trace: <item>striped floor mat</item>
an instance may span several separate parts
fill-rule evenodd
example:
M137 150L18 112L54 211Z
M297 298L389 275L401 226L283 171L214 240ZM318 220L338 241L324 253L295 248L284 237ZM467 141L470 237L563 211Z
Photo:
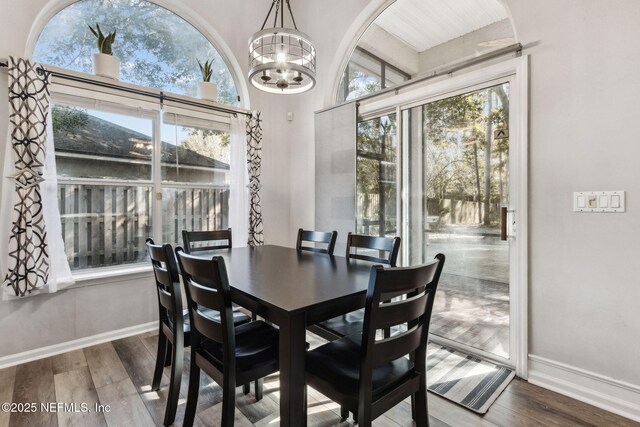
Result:
M427 359L427 378L428 390L480 414L485 414L491 405L514 377L514 371L436 344L429 343Z

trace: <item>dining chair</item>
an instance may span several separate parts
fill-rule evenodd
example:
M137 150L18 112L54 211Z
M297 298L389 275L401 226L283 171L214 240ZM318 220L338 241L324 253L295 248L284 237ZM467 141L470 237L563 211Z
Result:
M182 233L185 252L189 254L201 251L207 251L219 249L232 248L232 231L230 227L226 230L194 231L183 230ZM217 243L221 241L226 241L226 243Z
M191 231L183 230L182 232L184 247L184 251L188 254L193 254L194 252L198 252L222 249L232 249L232 228L226 230L196 231ZM256 320L258 316L254 313L250 313L245 310L251 317L251 320ZM219 242L221 241L226 241L226 243L221 244L213 242ZM208 242L213 244L206 245L207 241ZM248 390L244 391L248 394Z
M229 427L234 425L235 399L235 389L238 384L246 384L256 380L256 401L262 398L262 378L278 371L278 330L261 320L235 325L233 321L230 288L225 263L222 257L214 256L210 259L205 259L186 254L182 248L176 248L178 262L184 281L192 328L190 376L186 410L183 425L189 427L193 425L198 399L201 369L223 388L222 407L222 426ZM218 319L213 319L204 312L210 309L218 313Z
M346 258L360 259L389 265L395 268L400 246L401 237L395 237L391 238L375 236L353 234L349 232L347 237L346 250ZM372 250L378 252L378 256L368 255ZM359 253L357 249L362 249L366 251L365 253ZM383 257L383 252L385 253Z
M359 259L387 265L395 267L400 246L401 238L397 237L390 238L384 237L360 235L348 233L347 240L346 258L351 259ZM360 309L319 323L308 329L327 340L334 340L349 335L361 332L363 327L364 310ZM389 337L391 332L389 328L383 331L385 337ZM378 251L378 256L374 256L369 252L372 250ZM358 253L357 249L363 249L369 251L364 253ZM386 256L382 257L380 252L384 252Z
M166 426L172 424L175 418L179 395L183 366L183 354L184 346L189 346L189 321L184 317L181 287L178 275L178 271L173 251L170 245L155 245L153 239L147 239L146 244L153 268L155 279L158 299L159 317L158 343L156 361L152 383L152 390L159 390L164 367L170 364L171 368L169 391L163 424Z
M344 337L307 352L306 361L306 383L341 406L341 417L345 419L351 411L360 426L369 427L372 421L410 395L412 399L412 416L418 427L428 426L428 411L426 381L426 361L429 324L436 291L446 257L439 253L431 263L414 267L399 267L386 269L379 265L372 266L365 307L364 328L361 333ZM396 325L405 325L406 329L391 338L376 340L376 331ZM407 297L398 301L386 302L397 296Z
M187 311L183 309L182 286L180 282L178 268L174 252L170 244L156 245L152 239L147 239L146 244L153 268L157 290L159 314L158 342L156 362L152 384L152 390L159 390L164 367L171 365L170 381L164 420L164 425L171 425L175 419L180 390L183 367L184 347L190 346L190 323ZM251 318L239 311L233 311L233 323L240 324L249 322ZM215 318L216 313L210 312L209 315ZM246 384L245 393L249 392Z
M325 232L306 230L299 228L297 237L296 248L298 250L303 250L326 254L333 255L334 250L337 237L337 231ZM322 248L310 246L304 246L302 242L322 243L327 245L327 248Z

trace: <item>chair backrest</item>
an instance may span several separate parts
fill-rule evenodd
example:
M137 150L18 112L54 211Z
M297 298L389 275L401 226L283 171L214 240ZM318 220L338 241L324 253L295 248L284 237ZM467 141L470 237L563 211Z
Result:
M416 368L425 373L426 348L431 314L436 291L445 260L445 256L439 253L431 263L414 267L385 268L379 265L372 267L366 301L362 340L361 365L361 381L371 384L371 375L373 367L402 357L414 353ZM406 324L406 331L402 331L391 337L376 341L376 332L393 326ZM397 296L407 296L399 300L389 301Z
M232 246L232 231L231 228L224 230L200 231L191 231L183 230L182 233L185 252L189 254L200 251L206 251L218 249L231 248ZM213 244L207 245L204 243L211 242L209 243L224 241L228 243L220 244ZM201 243L200 245L194 246L194 243Z
M400 245L400 237L389 238L384 237L360 235L349 233L347 238L346 251L346 257L360 259L389 265L395 268ZM357 248L375 250L386 253L386 257L377 257L369 255L357 253ZM356 252L352 252L352 248L356 248Z
M175 256L171 245L167 244L161 246L155 244L152 239L147 239L146 244L153 268L158 295L160 311L160 317L162 321L170 320L176 325L176 318L182 319L182 295L178 269Z
M333 255L334 250L337 237L337 231L325 232L306 230L299 228L298 233L296 247L297 250L303 250ZM327 248L321 248L309 246L302 246L303 241L304 242L322 243L327 244Z
M223 352L226 361L228 356L234 355L235 341L232 307L229 283L225 263L222 257L214 256L210 259L201 258L187 254L179 247L175 250L185 286L191 323L192 347L197 350L203 337L222 344ZM207 309L219 312L219 321L215 320L210 316L202 312Z

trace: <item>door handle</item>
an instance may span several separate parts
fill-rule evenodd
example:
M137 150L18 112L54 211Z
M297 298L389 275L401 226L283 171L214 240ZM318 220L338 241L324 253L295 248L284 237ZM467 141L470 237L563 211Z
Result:
M515 216L513 219L511 231L508 225L509 213L514 214L516 210L510 210L505 206L501 208L501 232L500 237L502 241L508 240L509 234L509 230L512 236L514 235L515 227Z
M506 207L502 207L501 210L501 240L506 242L507 238L507 218L508 208Z

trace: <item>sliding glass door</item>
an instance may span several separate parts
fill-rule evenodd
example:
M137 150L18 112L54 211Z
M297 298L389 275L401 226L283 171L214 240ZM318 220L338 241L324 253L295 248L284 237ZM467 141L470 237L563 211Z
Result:
M397 170L398 145L396 115L390 114L374 118L359 121L357 126L356 177L356 232L360 234L393 237L397 236L399 232L398 227Z
M499 358L510 359L510 340L509 241L504 230L510 191L509 166L509 83L505 82L485 88L442 98L403 110L403 142L407 156L406 168L409 199L407 204L406 259L411 264L426 262L439 252L446 254L446 263L433 312L431 333L437 337L491 354Z

